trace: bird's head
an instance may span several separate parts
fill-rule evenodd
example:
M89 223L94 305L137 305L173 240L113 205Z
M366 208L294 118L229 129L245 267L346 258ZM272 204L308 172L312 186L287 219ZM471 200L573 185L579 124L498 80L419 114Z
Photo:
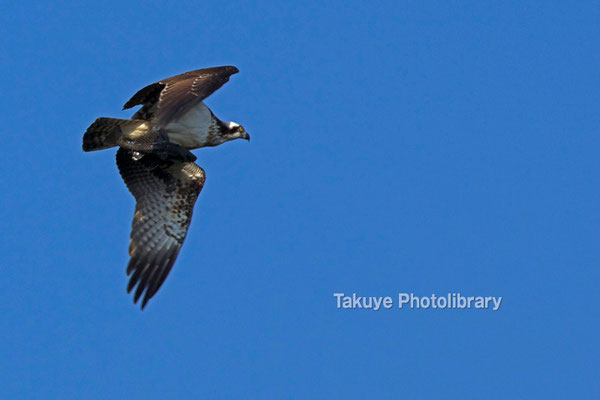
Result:
M242 126L237 123L233 122L224 122L224 128L223 136L227 141L236 139L241 138L250 141L250 136L245 130Z

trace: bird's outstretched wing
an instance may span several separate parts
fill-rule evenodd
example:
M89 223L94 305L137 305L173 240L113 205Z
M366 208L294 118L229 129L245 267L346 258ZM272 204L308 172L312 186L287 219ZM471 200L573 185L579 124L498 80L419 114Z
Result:
M170 122L180 117L200 102L212 94L228 81L231 75L240 72L235 66L223 66L190 71L149 85L140 90L124 105L123 110L139 105L144 105L132 118L137 119L152 119L155 124L164 127Z
M129 190L136 199L136 206L132 226L129 251L130 259L126 273L131 276L127 289L129 293L138 284L133 298L135 303L145 291L141 307L144 308L149 299L153 297L165 280L173 265L185 238L190 224L194 205L205 181L205 171L193 162L174 161L170 159L164 160L151 154L147 154L137 161L133 158L133 151L119 147L116 158L120 173Z

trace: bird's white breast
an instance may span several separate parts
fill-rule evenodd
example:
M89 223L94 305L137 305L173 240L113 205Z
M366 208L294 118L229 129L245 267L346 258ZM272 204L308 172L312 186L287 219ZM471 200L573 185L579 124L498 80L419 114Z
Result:
M198 105L191 109L181 117L175 121L170 122L165 128L170 140L186 148L192 149L205 146L210 139L211 133L216 129L215 124L216 122L207 106L200 102Z

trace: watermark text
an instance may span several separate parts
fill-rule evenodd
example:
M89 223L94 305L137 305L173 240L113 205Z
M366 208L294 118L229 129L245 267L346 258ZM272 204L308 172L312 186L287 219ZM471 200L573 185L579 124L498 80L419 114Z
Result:
M395 296L361 296L356 293L348 294L341 292L333 293L337 309L366 309L376 311L395 308L402 309L488 309L496 311L500 308L503 297L487 296L465 296L460 293L447 293L446 295L440 296L433 294L429 296L418 296L413 293L399 293Z

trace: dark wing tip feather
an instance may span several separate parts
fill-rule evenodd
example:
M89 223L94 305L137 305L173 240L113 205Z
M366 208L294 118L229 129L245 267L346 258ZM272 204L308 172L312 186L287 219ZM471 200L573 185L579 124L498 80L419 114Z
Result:
M135 286L136 289L134 295L134 303L136 304L144 293L141 307L143 310L147 303L158 291L166 279L176 260L180 247L179 243L174 244L172 243L159 251L144 255L139 261L136 257L131 258L129 266L134 265L133 270L133 274L130 279L127 288L129 294Z
M229 65L230 66L223 66L206 68L188 71L178 75L162 80L161 82L167 82L171 80L177 80L185 78L192 76L211 75L215 74L222 75L226 75L230 76L234 74L239 73L239 69L237 67Z
M239 73L239 69L237 67L233 66L224 66L225 70L231 74L229 75L232 75L238 73Z

